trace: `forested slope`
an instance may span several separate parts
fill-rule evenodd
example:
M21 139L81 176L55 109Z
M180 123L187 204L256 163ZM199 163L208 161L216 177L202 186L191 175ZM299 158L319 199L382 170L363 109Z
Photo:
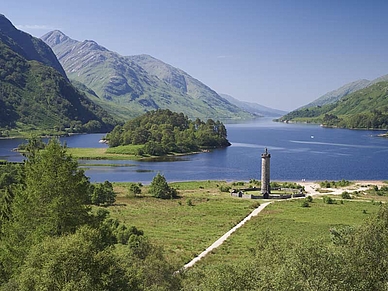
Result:
M335 103L307 108L305 108L291 112L278 120L283 121L300 121L305 122L320 123L327 126L334 126L348 128L363 128L388 129L388 82L379 82L357 91L344 97Z

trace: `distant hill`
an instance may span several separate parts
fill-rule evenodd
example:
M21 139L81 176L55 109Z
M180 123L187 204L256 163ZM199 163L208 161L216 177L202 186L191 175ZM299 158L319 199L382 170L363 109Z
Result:
M189 117L205 119L209 118L222 119L248 119L253 117L251 114L241 109L219 96L216 92L183 71L147 55L133 56L122 56L103 47L90 39L82 42L71 39L59 31L53 31L41 37L54 51L70 79L80 82L95 92L98 98L88 95L92 100L102 106L110 112L114 112L123 119L128 119L156 109L169 109L176 112L182 112Z
M41 133L47 133L62 132L66 129L71 132L86 132L107 131L113 128L116 123L109 114L82 94L70 84L63 69L52 51L44 42L16 29L6 17L0 14L0 135L7 135L17 130L21 132L37 131Z
M307 108L316 106L320 106L337 102L338 100L347 95L371 85L371 81L364 79L360 80L359 80L346 84L339 88L335 90L331 91L327 93L310 103L300 108Z
M255 103L241 101L229 95L225 94L220 94L220 96L224 98L233 104L253 114L258 116L269 117L276 117L281 116L287 113L286 111L279 110L271 108Z
M278 120L282 121L298 121L320 123L326 126L331 126L349 128L353 128L388 129L388 80L382 82L374 83L362 89L345 96L336 102L320 106L305 108L291 112Z
M329 104L335 103L343 97L348 95L359 90L367 87L382 81L388 81L388 75L384 75L371 81L364 79L359 80L346 84L335 90L331 91L327 93L310 103L295 110L307 108Z

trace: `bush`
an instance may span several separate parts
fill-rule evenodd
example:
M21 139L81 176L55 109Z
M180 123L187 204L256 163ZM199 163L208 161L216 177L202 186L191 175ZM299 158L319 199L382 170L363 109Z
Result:
M232 186L243 186L246 184L244 182L240 181L238 182L234 182L233 181Z
M305 198L305 202L306 201L310 203L314 200L313 199L312 196L308 196Z
M229 192L231 188L230 186L226 185L221 185L220 187L220 191L223 192Z
M345 191L341 194L342 199L351 199L352 198L349 192Z
M326 204L334 204L336 203L335 199L332 198L327 196L324 196L323 198L323 202Z
M128 189L128 194L130 194L126 196L133 196L131 197L141 194L141 189L140 187L142 186L141 183L131 183Z

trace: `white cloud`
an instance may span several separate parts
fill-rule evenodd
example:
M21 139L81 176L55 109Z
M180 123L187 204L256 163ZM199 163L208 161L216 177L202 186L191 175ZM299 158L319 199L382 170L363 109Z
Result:
M16 25L17 28L21 30L52 30L56 29L55 27L48 25L39 25L35 24L33 25Z
M232 58L232 55L220 55L216 57L219 59Z

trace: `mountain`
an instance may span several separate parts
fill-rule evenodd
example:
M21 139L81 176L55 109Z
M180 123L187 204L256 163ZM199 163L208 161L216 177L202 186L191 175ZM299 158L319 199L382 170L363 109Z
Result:
M388 81L388 75L384 75L371 81L365 79L359 80L346 84L339 88L335 90L329 92L310 103L295 110L279 118L279 121L297 121L322 122L322 118L318 118L320 115L328 112L332 109L337 107L338 101L342 101L347 96L366 88L372 87L371 91L369 90L367 91L373 94L377 87L373 87L375 84ZM351 109L349 113L350 114L354 111ZM372 110L379 108L371 108ZM370 109L370 106L365 107ZM343 110L340 111L345 114Z
M0 14L0 41L8 46L9 48L23 57L28 61L35 60L52 67L62 74L63 78L67 78L65 72L62 67L55 55L52 51L50 47L45 44L41 39L33 37L27 33L24 32L17 29L4 15Z
M191 118L244 119L253 118L252 114L246 112L219 96L216 92L183 71L147 55L133 56L122 56L103 47L91 40L77 41L70 38L59 31L51 31L41 38L51 47L71 80L82 83L96 93L99 98L91 96L92 100L105 108L110 112L114 112L123 119L127 119L138 116L147 111L158 109L168 109L172 111L181 112Z
M380 82L388 81L388 75L384 75L373 80L372 81L364 79L359 80L346 84L339 88L335 90L331 91L327 93L310 103L295 110L307 108L329 104L335 103L343 97L348 95L352 93Z
M287 113L286 111L279 110L271 108L255 103L247 102L238 100L231 96L226 94L220 94L220 96L224 98L230 102L231 103L257 116L272 117L276 117L281 116Z
M364 79L360 80L359 80L346 84L339 88L335 90L331 91L327 93L310 103L300 108L305 108L324 105L334 103L343 97L349 94L371 85L371 81Z
M289 120L320 123L326 126L331 126L347 128L385 129L388 129L388 81L383 81L375 83L341 98L337 102L320 106L305 108L291 112L278 120L283 121L289 121Z
M8 19L1 15L0 22L0 134L5 135L10 131L18 130L19 133L33 130L46 133L51 133L66 130L73 132L89 132L110 130L116 123L108 113L90 100L71 85L63 69L50 48L43 41L16 29Z

